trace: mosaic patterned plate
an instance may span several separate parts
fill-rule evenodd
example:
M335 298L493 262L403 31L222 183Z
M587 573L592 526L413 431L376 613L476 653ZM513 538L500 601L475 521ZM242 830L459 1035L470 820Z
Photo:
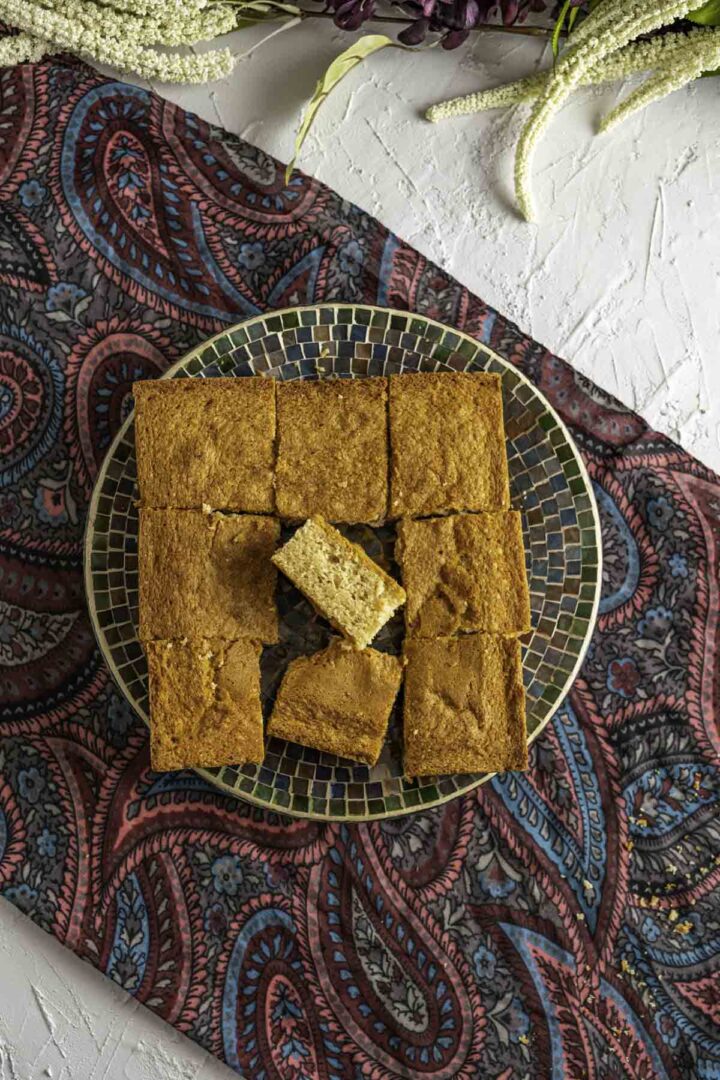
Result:
M165 377L269 376L281 379L381 375L420 370L486 370L501 374L513 505L523 511L533 630L526 636L523 657L529 739L534 740L561 703L582 660L594 626L601 578L598 516L587 473L568 432L548 402L514 367L473 339L423 317L376 308L333 305L268 313L220 333L175 364ZM381 759L374 769L278 740L269 740L264 764L197 770L207 781L228 793L282 813L324 819L360 820L385 817L437 805L488 780L489 774L404 779L402 772L400 717L394 714ZM119 432L100 471L91 504L86 540L85 576L90 611L101 649L124 695L144 720L148 720L147 669L136 631L138 610L136 476L132 415ZM263 696L266 713L289 660L323 647L329 639L329 629L296 590L280 574L281 643L263 650ZM395 575L393 559L394 527L352 526L343 530ZM391 653L401 650L403 629L401 613L384 628L374 645Z

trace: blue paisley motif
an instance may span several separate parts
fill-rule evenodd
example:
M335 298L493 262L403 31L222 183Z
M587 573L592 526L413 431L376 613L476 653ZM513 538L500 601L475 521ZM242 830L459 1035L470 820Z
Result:
M606 614L618 608L632 597L637 589L640 573L640 560L637 544L625 520L613 499L598 483L593 482L593 488L600 511L608 515L617 528L625 547L626 572L624 580L611 594L602 594L599 605L599 614Z
M569 702L565 702L552 721L569 770L581 825L580 839L568 832L557 817L553 815L526 775L521 773L509 773L494 778L492 784L518 823L532 836L549 860L563 873L574 892L591 930L595 930L606 869L607 850L604 813L591 755L583 732Z
M147 965L150 945L150 936L147 909L137 876L131 873L119 889L116 898L117 918L112 948L105 973L130 993L136 993L141 986Z

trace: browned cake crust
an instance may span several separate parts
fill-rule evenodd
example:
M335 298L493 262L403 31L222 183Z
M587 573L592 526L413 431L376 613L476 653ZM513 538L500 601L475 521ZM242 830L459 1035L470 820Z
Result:
M260 700L260 645L249 641L227 642L201 639L193 641L154 641L145 643L149 676L151 743L151 765L158 771L263 761L263 723Z
M373 766L379 758L392 706L400 686L402 667L400 659L371 649L355 650L337 638L328 648L311 656L299 658L290 664L280 687L268 728L268 734Z
M460 631L485 631L503 634L519 634L530 630L530 610L521 517L517 510L498 513L462 514L430 519L399 522L395 554L402 571L407 597L405 616L408 633L423 637L450 636Z
M406 671L404 699L404 769L409 777L454 773L527 769L527 742L520 644L518 640L482 634L474 634L456 638L412 639L405 642Z
M405 599L404 590L356 544L349 541L335 528L317 514L307 521L273 557L273 562L313 604L317 611L359 648L366 647Z
M139 566L140 590L139 607L141 640L180 638L221 638L227 640L246 638L270 644L278 641L278 621L275 600L276 570L271 561L279 535L279 522L269 517L246 515L228 515L190 510L140 509Z
M389 516L393 518L440 514L452 511L504 510L510 503L500 378L497 374L440 372L399 375L390 377L391 500Z
M282 518L301 520L317 513L334 522L377 522L385 519L387 507L387 381L383 378L310 380L279 383L277 397L279 442L275 482L277 509Z
M274 508L273 484L275 428L275 381L269 377L222 378L184 378L135 383L133 389L135 401L135 436L140 498L143 506L199 508L204 505L220 509L250 512L271 512Z

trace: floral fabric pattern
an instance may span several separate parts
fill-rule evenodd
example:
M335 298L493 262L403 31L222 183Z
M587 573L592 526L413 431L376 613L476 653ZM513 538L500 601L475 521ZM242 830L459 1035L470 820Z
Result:
M720 852L717 763L720 484L717 477L358 209L301 173L285 185L282 168L261 151L136 87L103 79L82 65L60 60L0 70L0 893L46 930L249 1080L345 1080L622 1077L703 1080L720 1075L718 991ZM421 312L469 332L522 368L552 401L575 435L595 485L603 529L604 583L598 626L573 692L531 751L529 772L499 776L475 792L430 812L353 827L282 818L218 794L191 772L159 775L150 771L146 730L119 695L95 645L82 591L82 540L88 501L103 453L130 408L132 382L157 375L211 333L262 310L323 301L360 301Z

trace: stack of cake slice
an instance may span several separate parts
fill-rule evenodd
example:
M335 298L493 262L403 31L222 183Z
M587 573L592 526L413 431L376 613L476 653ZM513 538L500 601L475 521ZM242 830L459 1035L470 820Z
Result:
M407 776L526 768L528 762L520 643L516 637L531 628L520 514L511 510L500 379L494 374L424 373L390 380L391 508L399 521L396 554L407 596L406 609L404 724L404 765Z
M269 378L183 379L136 384L136 442L140 496L140 636L147 652L150 679L152 763L158 769L262 761L264 741L260 697L261 646L277 643L276 567L286 574L340 633L323 652L293 662L281 683L268 732L373 765L377 760L404 668L405 772L410 775L524 768L527 758L519 635L529 630L530 618L520 515L511 509L499 375L444 372L374 378L276 382ZM405 590L330 523L379 523L397 521L396 553ZM402 659L378 652L369 643L406 597L406 633ZM279 551L280 520L304 523Z

